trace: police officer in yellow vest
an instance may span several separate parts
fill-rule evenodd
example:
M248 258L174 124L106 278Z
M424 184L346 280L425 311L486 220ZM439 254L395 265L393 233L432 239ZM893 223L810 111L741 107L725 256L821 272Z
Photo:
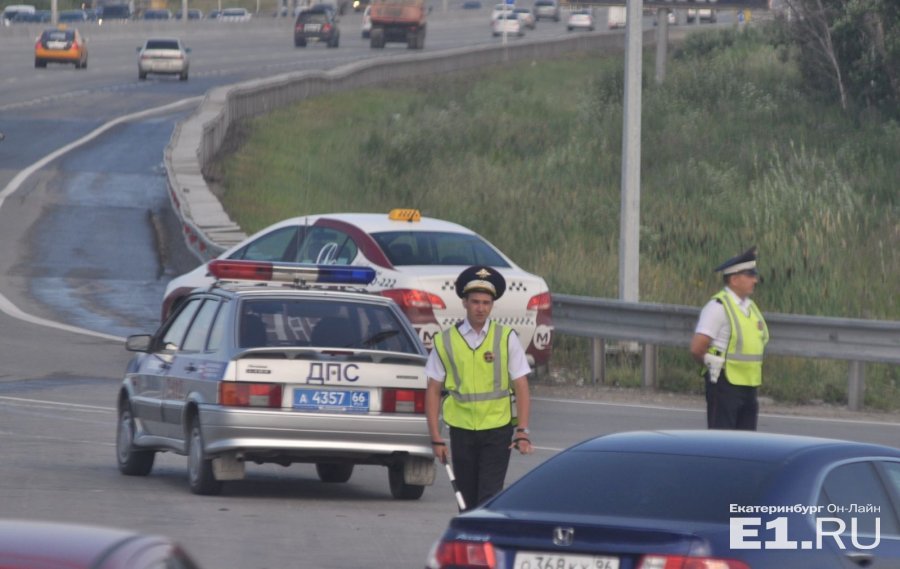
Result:
M769 338L768 330L761 312L750 298L758 281L756 246L741 254L728 260L714 270L723 274L724 289L712 297L701 312L690 347L693 358L705 366L704 375L706 381L707 421L709 429L756 430L758 413L757 391L762 381L762 370L764 350Z
M458 489L464 498L466 509L473 509L503 489L512 447L524 455L533 452L530 439L529 420L530 402L527 375L531 370L520 342L513 330L489 319L493 303L503 295L506 285L504 277L492 267L474 266L466 269L457 278L455 287L466 311L466 320L436 335L433 349L426 364L428 380L426 396L426 415L435 457L443 463L451 456ZM441 435L440 412L449 427L450 447ZM516 403L510 403L513 391ZM516 425L513 418L513 406L516 413ZM442 403L442 392L447 394Z

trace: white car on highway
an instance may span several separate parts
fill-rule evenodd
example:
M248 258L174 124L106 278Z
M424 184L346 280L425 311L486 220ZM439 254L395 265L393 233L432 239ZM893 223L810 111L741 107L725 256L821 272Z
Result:
M507 280L507 292L495 304L492 316L497 322L510 326L516 331L530 361L538 365L547 364L552 351L552 323L551 296L546 280L522 269L503 253L475 232L459 224L421 216L417 210L394 210L388 214L364 213L321 214L288 219L265 228L220 255L218 259L236 259L340 265L362 265L374 268L378 276L366 289L393 299L410 320L423 343L430 349L433 337L442 330L461 321L466 316L461 301L456 295L454 284L457 276L465 268L476 264L495 267ZM174 279L167 286L162 306L163 318L167 317L195 288L210 285L213 281L205 264Z
M509 12L500 15L496 18L492 20L492 36L499 36L504 34L516 36L523 36L525 31L525 26L517 13L513 12Z

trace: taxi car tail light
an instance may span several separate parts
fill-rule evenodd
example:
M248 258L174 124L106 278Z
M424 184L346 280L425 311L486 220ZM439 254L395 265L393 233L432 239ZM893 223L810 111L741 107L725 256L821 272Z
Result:
M331 31L331 25L329 24L324 24L322 27L322 31L323 33L327 33Z
M403 413L424 414L425 410L425 390L415 389L393 389L387 388L382 390L382 411L390 413Z
M440 297L432 293L426 291L413 289L392 289L381 291L382 295L392 299L403 309L428 309L432 310L436 309L441 310L446 309L446 305Z
M642 557L637 566L637 569L750 569L750 566L743 562L735 560L703 557L694 557L674 555L659 554L661 555L646 555Z
M446 540L437 544L429 564L429 569L457 568L455 569L478 568L494 569L498 566L496 552L492 543L460 540Z
M550 292L546 292L534 296L530 299L527 305L527 310L550 310L552 305L552 298Z
M316 265L293 263L278 263L236 260L221 260L217 259L209 262L207 267L210 274L218 280L238 280L267 281L293 283L318 283L344 285L365 285L371 283L375 278L375 271L371 267L355 266Z
M219 390L219 401L221 405L233 407L254 407L281 408L283 388L282 384L264 383L234 382L221 382Z
M302 32L304 28L304 24L302 22L298 22L295 27L295 31L300 32Z

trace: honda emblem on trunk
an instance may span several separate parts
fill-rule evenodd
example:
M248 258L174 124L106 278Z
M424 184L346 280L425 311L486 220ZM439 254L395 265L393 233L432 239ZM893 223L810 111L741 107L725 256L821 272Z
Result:
M574 528L568 527L555 527L553 534L553 544L560 546L568 546L573 543L574 533Z

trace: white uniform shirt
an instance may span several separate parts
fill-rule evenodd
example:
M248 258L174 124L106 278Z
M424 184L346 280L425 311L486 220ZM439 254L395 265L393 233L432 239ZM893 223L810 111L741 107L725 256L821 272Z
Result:
M509 334L508 349L508 371L512 380L525 376L531 372L524 350L514 330ZM485 340L490 320L486 322L484 328L479 332L474 330L467 319L459 327L459 331L466 342L474 351ZM432 349L426 363L426 376L443 384L446 376L446 372L436 349Z
M706 335L712 339L712 346L719 349L724 353L727 349L731 334L730 323L724 306L715 299L711 299L702 310L695 330L696 334ZM740 299L730 288L725 287L726 292L730 294L737 307L747 316L750 311L750 299Z

